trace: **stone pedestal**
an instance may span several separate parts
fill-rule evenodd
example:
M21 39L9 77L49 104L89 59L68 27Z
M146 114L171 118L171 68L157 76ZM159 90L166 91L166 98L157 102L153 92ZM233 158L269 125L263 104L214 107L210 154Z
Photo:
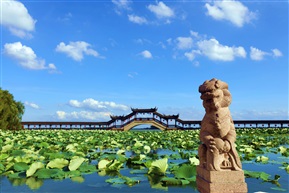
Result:
M245 182L244 172L242 171L230 171L232 170L224 171L209 171L202 167L198 166L197 167L197 186L198 190L202 193L247 193L247 185Z

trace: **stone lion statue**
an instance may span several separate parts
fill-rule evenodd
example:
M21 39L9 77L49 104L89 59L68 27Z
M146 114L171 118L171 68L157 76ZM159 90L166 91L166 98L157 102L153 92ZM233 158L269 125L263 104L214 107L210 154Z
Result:
M241 170L242 166L241 165L240 159L235 147L236 134L235 129L232 118L230 114L229 106L231 102L231 95L228 89L228 84L214 78L209 81L205 81L199 88L199 92L201 93L201 97L206 112L204 117L201 123L200 138L202 143L199 147L198 152L199 150L200 165L210 171L233 170Z

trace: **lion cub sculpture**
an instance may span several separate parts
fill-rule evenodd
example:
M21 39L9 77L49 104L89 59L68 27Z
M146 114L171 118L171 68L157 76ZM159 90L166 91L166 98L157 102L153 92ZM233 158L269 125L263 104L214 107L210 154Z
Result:
M229 106L231 102L231 95L228 89L228 84L217 79L213 79L209 81L205 81L199 88L199 92L201 93L201 97L206 112L204 117L201 123L200 138L202 143L199 147L198 151L200 160L200 166L210 171L235 170L242 170L240 159L235 147L236 134L235 129L232 118L230 114Z

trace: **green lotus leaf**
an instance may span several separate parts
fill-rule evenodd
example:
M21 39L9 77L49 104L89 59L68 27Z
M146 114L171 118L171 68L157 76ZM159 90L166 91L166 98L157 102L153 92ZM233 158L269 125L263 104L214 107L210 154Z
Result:
M7 154L3 153L3 155L1 152L0 156L0 160L3 160L9 157L9 154Z
M27 171L26 172L26 176L29 177L33 175L38 169L44 168L44 164L40 162L36 162L32 164L31 165Z
M81 176L81 172L79 170L75 170L73 171L69 171L64 173L65 177L64 175L65 178L70 178L78 176Z
M39 147L44 148L48 148L49 146L50 145L46 142L41 142L39 145Z
M75 158L71 160L68 167L70 171L73 171L78 169L80 165L84 162L85 158L79 157L81 158Z
M49 168L57 168L61 169L69 164L69 161L65 159L61 158L57 158L53 160L52 160L48 163L46 167Z
M188 165L186 164L181 166L176 170L174 171L175 177L181 179L185 179L191 181L195 181L196 179L196 174L197 174L196 170L196 166L194 165Z
M157 160L152 162L148 172L148 174L151 174L164 175L168 167L168 158L162 158L164 159Z
M9 144L4 146L3 145L1 152L3 153L7 152L13 148L13 145Z
M283 146L279 146L281 147L278 147L279 152L283 155L286 156L288 156L289 154L288 152L287 154L287 148Z
M194 157L190 158L189 159L190 163L193 165L199 165L199 163L200 163L198 158Z
M125 155L125 150L118 150L117 153L117 155Z
M124 163L117 160L113 160L112 162L108 164L106 169L112 171L116 171L120 169L123 165L123 164Z
M24 171L28 170L29 166L28 167L27 163L23 162L19 162L15 163L13 167L15 171Z
M30 189L35 190L39 189L43 184L43 181L39 179L33 178L35 177L31 177L26 180L26 184Z
M129 185L127 186L132 186L138 183L140 183L140 181L144 178L138 177L132 177L122 176L121 178L125 180L125 184Z
M264 181L268 181L268 180L270 176L270 175L264 172L252 171L243 170L246 177L249 177L259 179L259 178L263 180Z
M35 177L39 178L40 179L47 179L54 178L59 179L64 178L64 172L61 170L57 168L53 169L42 168L40 169L35 173Z
M12 156L22 156L26 153L22 150L13 150L11 153Z
M1 162L0 164L0 174L5 171L5 168L3 164Z
M115 184L123 184L127 181L125 179L118 177L116 178L111 178L106 180L105 182Z
M146 154L150 153L151 149L149 146L145 145L143 148L144 150L145 155Z
M143 144L141 142L137 141L136 141L134 145L135 148L139 148L143 146Z
M289 173L289 165L286 165L288 166L284 169L288 172L286 173Z
M15 179L24 178L25 176L25 172L22 172L24 171L14 173L12 170L11 172L8 176L9 180L11 177L11 179Z
M76 152L76 146L79 144L71 144L67 145L65 149L68 151L72 152Z
M85 163L82 163L80 167L77 169L81 172L85 172L85 173L89 172L93 172L97 171L96 166L94 165L90 165L84 162Z
M106 169L108 164L112 162L112 160L108 161L110 160L103 160L99 161L98 165L98 169L103 170L101 169Z
M264 163L268 162L269 158L265 156L261 155L263 156L258 156L256 160L256 162L260 162Z
M31 158L30 157L26 155L27 156L18 156L14 158L15 162L22 162L27 163L31 163Z

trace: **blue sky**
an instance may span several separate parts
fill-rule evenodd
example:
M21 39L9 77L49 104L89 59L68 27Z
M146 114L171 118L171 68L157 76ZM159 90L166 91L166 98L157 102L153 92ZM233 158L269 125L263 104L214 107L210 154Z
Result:
M109 120L109 114L120 115L130 113L130 108L147 108L158 107L159 112L165 114L180 114L180 118L188 120L201 120L204 114L204 109L197 88L206 80L216 78L228 83L233 98L230 109L234 120L252 119L288 119L288 1L214 1L206 0L202 1L182 0L169 1L113 0L69 1L14 1L1 0L1 87L11 92L16 100L24 102L26 109L22 121L100 121Z

